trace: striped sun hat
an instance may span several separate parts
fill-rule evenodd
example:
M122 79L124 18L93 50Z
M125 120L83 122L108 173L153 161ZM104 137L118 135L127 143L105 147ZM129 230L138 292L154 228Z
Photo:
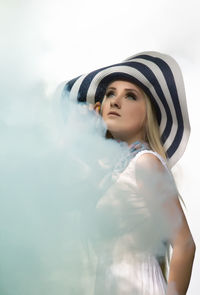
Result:
M82 102L86 102L92 104L103 99L107 86L112 82L116 80L123 79L127 80L139 86L147 95L150 99L155 109L159 126L161 139L164 148L169 161L168 164L172 167L181 157L185 150L189 138L190 130L190 126L187 108L184 83L181 71L178 64L171 56L156 52L143 52L132 56L120 63L101 68L91 72L91 73L79 76L67 82L64 87L63 96L67 92L70 98Z

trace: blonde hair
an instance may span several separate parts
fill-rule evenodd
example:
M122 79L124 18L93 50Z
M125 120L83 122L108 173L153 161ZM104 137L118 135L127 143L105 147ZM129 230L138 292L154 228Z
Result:
M166 154L162 144L161 145L160 133L158 124L155 111L151 102L150 101L149 97L143 92L146 104L146 127L145 125L146 136L145 141L148 142L149 145L151 149L159 154L166 160L167 160Z

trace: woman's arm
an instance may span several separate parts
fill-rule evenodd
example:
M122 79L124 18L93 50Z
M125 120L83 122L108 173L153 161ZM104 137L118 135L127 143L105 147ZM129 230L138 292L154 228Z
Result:
M181 222L178 228L175 233L174 237L171 242L173 249L170 265L169 271L168 284L167 295L185 295L187 291L191 277L193 262L195 254L195 244L192 236L182 208L178 198L173 200L174 204L178 210L181 217Z

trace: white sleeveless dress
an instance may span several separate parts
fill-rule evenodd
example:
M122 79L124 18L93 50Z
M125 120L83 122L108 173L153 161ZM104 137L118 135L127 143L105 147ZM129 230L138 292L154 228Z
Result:
M135 165L138 158L145 153L151 153L158 157L168 172L166 164L160 155L150 150L144 150L137 153L131 160L123 172L117 172L113 173L113 177L116 181L114 184L99 201L96 207L96 214L97 218L96 223L98 230L96 241L96 250L97 260L96 279L94 289L94 295L162 295L166 294L166 282L155 254L157 253L156 245L163 236L156 233L163 230L162 225L157 223L158 219L152 219L151 213L144 198L138 194L135 173Z

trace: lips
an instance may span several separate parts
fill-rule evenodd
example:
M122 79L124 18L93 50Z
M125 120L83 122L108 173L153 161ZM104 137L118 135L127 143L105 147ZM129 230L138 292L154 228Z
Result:
M120 116L117 112L113 111L112 111L107 114L109 115L113 115Z

